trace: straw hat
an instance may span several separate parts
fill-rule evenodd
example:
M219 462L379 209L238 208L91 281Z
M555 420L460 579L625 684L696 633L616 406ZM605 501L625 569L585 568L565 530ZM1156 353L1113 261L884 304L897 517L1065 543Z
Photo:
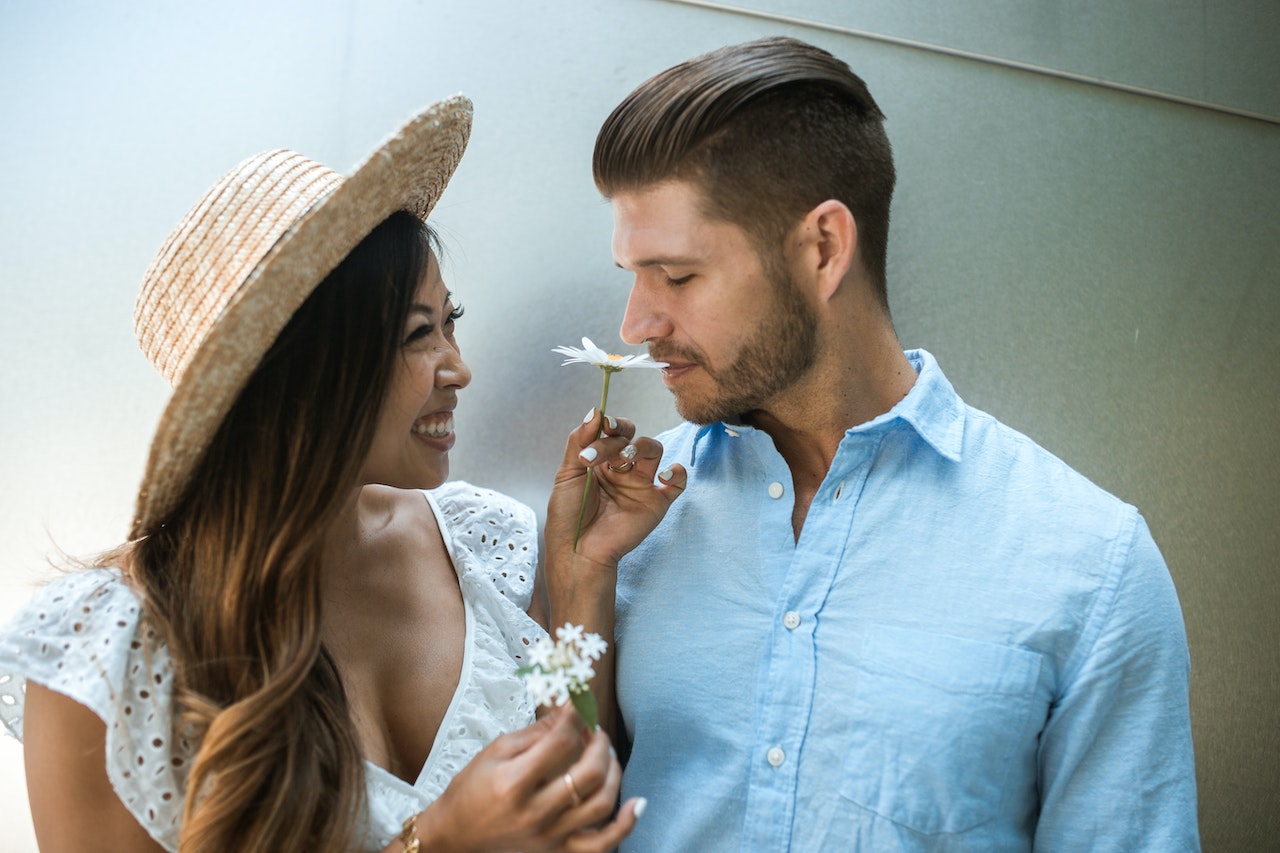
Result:
M172 231L146 271L134 311L134 330L143 352L174 388L154 436L132 524L131 540L150 534L175 505L229 409L284 326L320 282L386 217L401 209L426 219L454 171L469 139L472 113L471 100L458 94L421 111L387 139L347 178L290 150L268 151L243 161L219 180Z

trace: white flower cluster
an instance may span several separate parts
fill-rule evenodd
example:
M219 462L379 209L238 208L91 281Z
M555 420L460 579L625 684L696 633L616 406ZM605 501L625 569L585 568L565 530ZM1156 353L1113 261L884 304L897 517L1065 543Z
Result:
M528 692L537 705L562 706L571 700L571 695L586 692L591 678L596 674L591 664L607 651L607 643L597 634L584 631L583 627L567 623L554 631L558 640L552 641L550 637L543 637L534 643L529 656L530 664L519 671L525 679Z

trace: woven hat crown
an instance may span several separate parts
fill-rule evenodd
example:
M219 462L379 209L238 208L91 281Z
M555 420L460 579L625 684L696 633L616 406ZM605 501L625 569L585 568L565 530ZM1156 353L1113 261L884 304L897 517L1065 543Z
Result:
M194 355L234 297L278 240L317 202L343 181L341 176L333 170L288 150L267 151L242 162L221 178L172 231L146 271L134 311L134 331L143 352L170 385L177 385Z

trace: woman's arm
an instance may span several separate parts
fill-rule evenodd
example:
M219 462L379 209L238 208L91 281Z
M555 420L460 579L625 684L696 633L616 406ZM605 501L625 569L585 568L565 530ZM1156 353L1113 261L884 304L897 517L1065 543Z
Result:
M107 777L105 754L106 726L93 711L69 698L29 680L26 691L23 724L23 736L28 794L38 845L42 851L73 850L85 853L124 851L131 853L163 853L163 848L151 838L120 800Z
M613 738L617 735L614 684L614 606L618 561L656 527L673 501L683 492L687 475L679 464L658 473L663 447L650 437L635 437L635 424L625 419L601 419L597 412L570 434L548 506L544 569L551 629L570 621L608 640L610 649L593 665L596 673L591 686L596 699L600 724ZM588 469L593 472L585 506L583 501ZM631 461L621 455L627 446L635 449Z

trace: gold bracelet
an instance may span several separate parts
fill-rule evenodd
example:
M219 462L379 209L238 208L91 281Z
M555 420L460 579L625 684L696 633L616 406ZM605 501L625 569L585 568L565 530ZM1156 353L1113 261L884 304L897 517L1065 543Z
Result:
M403 849L403 853L419 853L420 847L420 842L416 835L416 823L418 816L417 812L402 823L402 832L399 837Z

